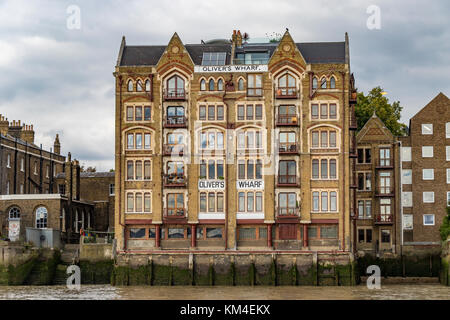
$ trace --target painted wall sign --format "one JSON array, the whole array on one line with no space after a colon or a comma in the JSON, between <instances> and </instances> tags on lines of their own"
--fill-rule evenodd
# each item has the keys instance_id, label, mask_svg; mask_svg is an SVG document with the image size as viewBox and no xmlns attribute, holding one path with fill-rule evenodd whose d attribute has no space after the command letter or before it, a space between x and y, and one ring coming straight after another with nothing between
<instances>
[{"instance_id":1,"label":"painted wall sign","mask_svg":"<svg viewBox=\"0 0 450 320\"><path fill-rule=\"evenodd\" d=\"M199 180L198 183L198 189L201 190L224 190L225 188L225 181L223 180Z\"/></svg>"},{"instance_id":2,"label":"painted wall sign","mask_svg":"<svg viewBox=\"0 0 450 320\"><path fill-rule=\"evenodd\" d=\"M199 73L220 73L247 72L267 72L268 70L268 65L236 65L214 66L197 66L197 64L194 68L194 72Z\"/></svg>"},{"instance_id":3,"label":"painted wall sign","mask_svg":"<svg viewBox=\"0 0 450 320\"><path fill-rule=\"evenodd\" d=\"M264 188L264 181L262 180L239 180L235 183L237 184L237 189L256 190L263 190Z\"/></svg>"}]
</instances>

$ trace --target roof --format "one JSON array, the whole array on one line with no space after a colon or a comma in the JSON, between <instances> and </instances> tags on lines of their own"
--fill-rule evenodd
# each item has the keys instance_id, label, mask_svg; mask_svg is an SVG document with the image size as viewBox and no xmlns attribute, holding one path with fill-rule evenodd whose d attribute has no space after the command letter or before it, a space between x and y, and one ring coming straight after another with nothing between
<instances>
[{"instance_id":1,"label":"roof","mask_svg":"<svg viewBox=\"0 0 450 320\"><path fill-rule=\"evenodd\" d=\"M346 42L319 42L315 43L295 43L308 64L312 64L317 63L345 63L346 50L345 48ZM136 66L140 65L149 66L157 64L167 46L156 45L144 46L131 46L125 45L120 61L120 66ZM227 64L230 64L231 44L186 44L185 46L195 65L201 65L203 52L227 52ZM242 48L237 48L236 52L255 50L268 50L271 57L279 43L263 43L261 44L244 44Z\"/></svg>"},{"instance_id":2,"label":"roof","mask_svg":"<svg viewBox=\"0 0 450 320\"><path fill-rule=\"evenodd\" d=\"M90 178L109 177L113 177L115 176L115 172L81 172L80 174L80 178ZM62 173L58 173L56 176L56 178L65 178L65 174L63 171Z\"/></svg>"}]
</instances>

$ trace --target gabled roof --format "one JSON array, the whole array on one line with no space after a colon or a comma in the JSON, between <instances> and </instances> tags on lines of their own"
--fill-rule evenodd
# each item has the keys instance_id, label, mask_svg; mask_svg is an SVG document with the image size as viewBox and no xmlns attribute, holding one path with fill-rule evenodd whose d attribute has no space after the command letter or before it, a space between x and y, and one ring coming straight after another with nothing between
<instances>
[{"instance_id":1,"label":"gabled roof","mask_svg":"<svg viewBox=\"0 0 450 320\"><path fill-rule=\"evenodd\" d=\"M447 105L450 109L450 100L446 95L441 92L434 98L424 107L411 118L410 122L411 124L411 120L414 120L419 114L428 112L429 110L434 108L438 105Z\"/></svg>"},{"instance_id":2,"label":"gabled roof","mask_svg":"<svg viewBox=\"0 0 450 320\"><path fill-rule=\"evenodd\" d=\"M387 128L382 120L377 116L375 112L374 113L370 119L365 123L363 127L358 133L356 137L357 142L361 142L366 135L370 135L375 133L373 129L375 125L377 130L376 135L381 137L375 140L387 140L393 141L394 140L394 136L391 131ZM387 138L386 139L382 139L381 136L383 135ZM379 134L381 131L381 135Z\"/></svg>"},{"instance_id":3,"label":"gabled roof","mask_svg":"<svg viewBox=\"0 0 450 320\"><path fill-rule=\"evenodd\" d=\"M319 63L337 63L342 64L346 63L346 42L319 42L315 43L295 43L308 64ZM119 66L152 66L156 65L167 46L163 45L139 46L131 46L125 45ZM227 64L230 64L231 44L186 44L185 46L191 58L196 65L201 65L203 52L227 52ZM241 48L237 48L235 52L242 52L254 50L261 50L268 51L271 58L279 43L263 43L261 44L244 44Z\"/></svg>"}]
</instances>

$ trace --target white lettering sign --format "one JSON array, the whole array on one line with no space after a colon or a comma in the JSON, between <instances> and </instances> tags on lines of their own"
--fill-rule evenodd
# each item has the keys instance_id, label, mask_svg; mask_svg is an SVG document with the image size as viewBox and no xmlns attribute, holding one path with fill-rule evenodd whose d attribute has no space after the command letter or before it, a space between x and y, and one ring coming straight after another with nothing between
<instances>
[{"instance_id":1,"label":"white lettering sign","mask_svg":"<svg viewBox=\"0 0 450 320\"><path fill-rule=\"evenodd\" d=\"M264 181L262 180L239 180L235 183L237 183L237 189L258 190L263 190L264 188Z\"/></svg>"},{"instance_id":2,"label":"white lettering sign","mask_svg":"<svg viewBox=\"0 0 450 320\"><path fill-rule=\"evenodd\" d=\"M222 73L245 72L267 72L268 70L268 65L227 65L223 66L195 66L194 68L194 72L199 73Z\"/></svg>"},{"instance_id":3,"label":"white lettering sign","mask_svg":"<svg viewBox=\"0 0 450 320\"><path fill-rule=\"evenodd\" d=\"M199 180L198 183L198 189L201 190L224 190L225 188L225 181L223 180Z\"/></svg>"}]
</instances>

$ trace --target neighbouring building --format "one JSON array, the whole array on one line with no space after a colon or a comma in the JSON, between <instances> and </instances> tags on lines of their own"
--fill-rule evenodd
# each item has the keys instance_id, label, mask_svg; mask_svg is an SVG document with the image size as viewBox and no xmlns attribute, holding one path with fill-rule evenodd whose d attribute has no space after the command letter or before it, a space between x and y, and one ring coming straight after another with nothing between
<instances>
[{"instance_id":1,"label":"neighbouring building","mask_svg":"<svg viewBox=\"0 0 450 320\"><path fill-rule=\"evenodd\" d=\"M418 249L431 248L440 248L440 238L439 229L446 214L446 208L450 200L450 101L448 97L441 93L410 119L408 136L398 138L401 144L401 168L402 214L401 218L402 222L398 227L403 229L401 233L403 245Z\"/></svg>"},{"instance_id":2,"label":"neighbouring building","mask_svg":"<svg viewBox=\"0 0 450 320\"><path fill-rule=\"evenodd\" d=\"M34 133L33 126L23 124L19 121L9 122L4 116L0 115L0 233L3 238L8 238L12 241L26 239L26 228L45 229L53 229L61 232L61 238L66 241L72 241L82 223L89 225L93 218L93 204L82 201L78 198L79 186L70 183L79 171L78 161L70 159L70 152L68 160L60 154L61 146L58 134L55 139L53 149L48 151L34 143ZM56 179L57 175L68 170L74 174L67 181L70 197L59 194Z\"/></svg>"},{"instance_id":3,"label":"neighbouring building","mask_svg":"<svg viewBox=\"0 0 450 320\"><path fill-rule=\"evenodd\" d=\"M355 181L357 193L356 202L357 214L354 218L355 227L354 240L357 251L374 254L388 252L397 253L400 243L400 231L397 227L400 223L401 210L400 205L401 192L400 185L400 150L399 143L392 133L374 113L357 135L357 157Z\"/></svg>"},{"instance_id":4,"label":"neighbouring building","mask_svg":"<svg viewBox=\"0 0 450 320\"><path fill-rule=\"evenodd\" d=\"M296 43L287 30L279 42L252 44L244 42L240 31L233 31L232 40L219 40L185 45L175 32L167 45L130 46L122 39L114 75L116 83L115 128L116 143L115 174L115 234L118 252L147 251L165 249L269 250L338 251L353 252L351 216L355 216L356 190L350 187L355 177L353 173L357 156L355 135L356 125L353 108L356 101L356 92L350 66L348 36L341 42Z\"/></svg>"},{"instance_id":5,"label":"neighbouring building","mask_svg":"<svg viewBox=\"0 0 450 320\"><path fill-rule=\"evenodd\" d=\"M79 179L80 199L93 203L94 207L93 221L91 221L90 228L96 231L110 232L114 230L114 179L114 172L80 172ZM60 194L66 195L66 176L64 172L57 175L57 182ZM87 225L83 227L86 229Z\"/></svg>"}]
</instances>

